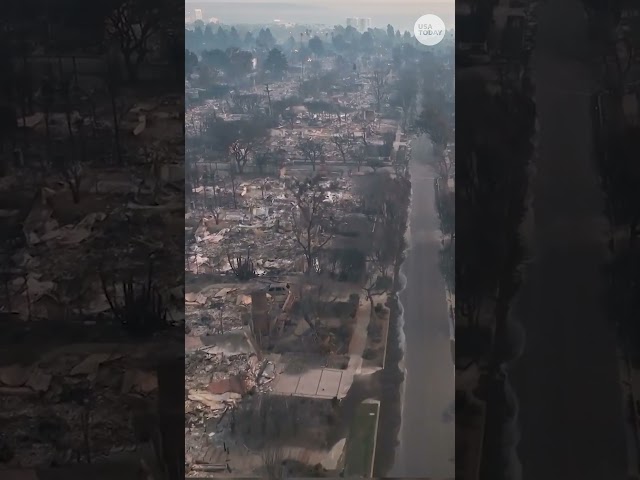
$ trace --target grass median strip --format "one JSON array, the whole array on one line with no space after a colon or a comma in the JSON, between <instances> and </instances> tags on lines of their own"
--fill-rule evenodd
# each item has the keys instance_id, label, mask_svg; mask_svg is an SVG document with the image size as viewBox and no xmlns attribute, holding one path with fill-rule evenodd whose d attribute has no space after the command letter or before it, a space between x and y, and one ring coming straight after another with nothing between
<instances>
[{"instance_id":1,"label":"grass median strip","mask_svg":"<svg viewBox=\"0 0 640 480\"><path fill-rule=\"evenodd\" d=\"M369 477L372 472L372 465L374 457L379 409L379 402L363 402L357 407L351 426L346 445L345 468L345 474L348 476L361 476Z\"/></svg>"}]
</instances>

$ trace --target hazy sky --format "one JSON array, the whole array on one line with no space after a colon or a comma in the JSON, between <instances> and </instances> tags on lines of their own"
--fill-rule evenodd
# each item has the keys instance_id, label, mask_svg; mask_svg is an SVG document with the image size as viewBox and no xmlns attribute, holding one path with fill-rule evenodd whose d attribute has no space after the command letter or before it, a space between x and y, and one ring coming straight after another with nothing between
<instances>
[{"instance_id":1,"label":"hazy sky","mask_svg":"<svg viewBox=\"0 0 640 480\"><path fill-rule=\"evenodd\" d=\"M215 17L226 23L265 23L275 19L297 23L317 23L345 25L347 17L370 17L374 27L385 27L390 23L396 28L413 30L414 23L422 15L432 13L442 17L448 29L453 27L455 6L454 0L300 0L185 0L187 14L193 17L193 9L198 8L203 10L204 19Z\"/></svg>"}]
</instances>

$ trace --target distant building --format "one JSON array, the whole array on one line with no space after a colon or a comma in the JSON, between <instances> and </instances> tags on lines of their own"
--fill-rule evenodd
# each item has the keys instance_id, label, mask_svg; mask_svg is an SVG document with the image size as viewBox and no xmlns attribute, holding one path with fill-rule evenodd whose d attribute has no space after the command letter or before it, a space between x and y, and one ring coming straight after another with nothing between
<instances>
[{"instance_id":1,"label":"distant building","mask_svg":"<svg viewBox=\"0 0 640 480\"><path fill-rule=\"evenodd\" d=\"M195 17L196 21L202 21L203 19L203 13L201 9L195 9Z\"/></svg>"},{"instance_id":2,"label":"distant building","mask_svg":"<svg viewBox=\"0 0 640 480\"><path fill-rule=\"evenodd\" d=\"M358 29L362 32L367 31L371 26L371 19L369 18L359 18L358 21Z\"/></svg>"},{"instance_id":3,"label":"distant building","mask_svg":"<svg viewBox=\"0 0 640 480\"><path fill-rule=\"evenodd\" d=\"M208 21L209 24L217 24L219 23L219 19L215 17L211 17Z\"/></svg>"},{"instance_id":4,"label":"distant building","mask_svg":"<svg viewBox=\"0 0 640 480\"><path fill-rule=\"evenodd\" d=\"M357 29L362 32L365 31L371 27L371 18L366 18L350 17L346 19L346 25Z\"/></svg>"}]
</instances>

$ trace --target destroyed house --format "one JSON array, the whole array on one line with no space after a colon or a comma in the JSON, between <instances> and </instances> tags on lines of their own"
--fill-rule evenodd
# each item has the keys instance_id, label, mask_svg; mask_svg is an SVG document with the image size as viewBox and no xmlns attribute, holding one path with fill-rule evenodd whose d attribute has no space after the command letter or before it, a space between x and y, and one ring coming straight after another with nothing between
<instances>
[{"instance_id":1,"label":"destroyed house","mask_svg":"<svg viewBox=\"0 0 640 480\"><path fill-rule=\"evenodd\" d=\"M211 382L207 388L208 392L218 395L222 395L229 392L243 395L247 393L247 387L243 377L239 375L233 375L227 378Z\"/></svg>"}]
</instances>

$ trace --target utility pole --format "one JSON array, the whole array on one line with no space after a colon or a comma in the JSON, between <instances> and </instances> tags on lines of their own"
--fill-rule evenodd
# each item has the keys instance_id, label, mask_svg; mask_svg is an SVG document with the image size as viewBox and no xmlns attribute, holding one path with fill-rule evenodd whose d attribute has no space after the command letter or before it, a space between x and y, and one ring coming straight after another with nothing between
<instances>
[{"instance_id":1,"label":"utility pole","mask_svg":"<svg viewBox=\"0 0 640 480\"><path fill-rule=\"evenodd\" d=\"M269 111L269 116L272 116L272 107L270 94L271 92L269 88L269 84L267 83L265 86L265 90L267 94L268 99Z\"/></svg>"}]
</instances>

